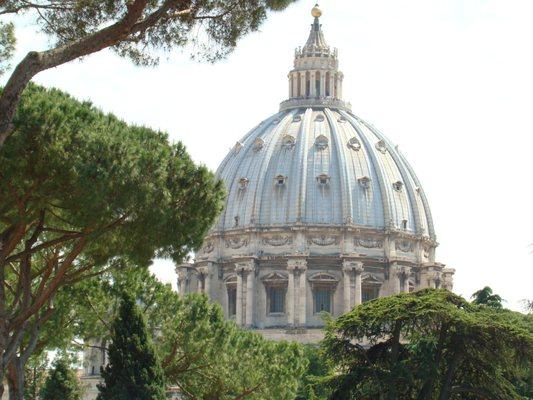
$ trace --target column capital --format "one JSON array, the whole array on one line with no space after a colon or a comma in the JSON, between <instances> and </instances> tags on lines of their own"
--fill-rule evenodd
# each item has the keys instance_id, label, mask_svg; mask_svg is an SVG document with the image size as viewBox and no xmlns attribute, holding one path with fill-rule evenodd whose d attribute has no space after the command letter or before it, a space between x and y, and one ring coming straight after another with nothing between
<instances>
[{"instance_id":1,"label":"column capital","mask_svg":"<svg viewBox=\"0 0 533 400\"><path fill-rule=\"evenodd\" d=\"M289 257L287 261L287 269L290 271L298 270L303 271L307 270L307 261L306 257L301 256L303 257Z\"/></svg>"},{"instance_id":2,"label":"column capital","mask_svg":"<svg viewBox=\"0 0 533 400\"><path fill-rule=\"evenodd\" d=\"M363 262L344 259L342 263L342 267L343 271L348 272L354 271L357 274L361 274L364 270L364 266Z\"/></svg>"}]
</instances>

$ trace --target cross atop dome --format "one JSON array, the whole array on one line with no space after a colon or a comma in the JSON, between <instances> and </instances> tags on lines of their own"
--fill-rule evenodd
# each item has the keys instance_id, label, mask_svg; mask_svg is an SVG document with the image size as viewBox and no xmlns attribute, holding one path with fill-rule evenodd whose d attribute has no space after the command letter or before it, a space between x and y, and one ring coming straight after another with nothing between
<instances>
[{"instance_id":1,"label":"cross atop dome","mask_svg":"<svg viewBox=\"0 0 533 400\"><path fill-rule=\"evenodd\" d=\"M294 67L288 76L289 80L289 99L281 103L281 110L306 106L315 107L325 107L350 110L350 105L342 100L342 93L343 73L338 70L338 54L337 50L328 46L326 42L320 21L322 11L316 3L311 12L314 19L307 41L304 46L295 50Z\"/></svg>"}]
</instances>

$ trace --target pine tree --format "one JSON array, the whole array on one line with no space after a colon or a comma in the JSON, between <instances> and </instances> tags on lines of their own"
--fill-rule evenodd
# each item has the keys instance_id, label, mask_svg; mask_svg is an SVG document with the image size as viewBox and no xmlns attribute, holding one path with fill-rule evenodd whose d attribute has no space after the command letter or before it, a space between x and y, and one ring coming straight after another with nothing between
<instances>
[{"instance_id":1,"label":"pine tree","mask_svg":"<svg viewBox=\"0 0 533 400\"><path fill-rule=\"evenodd\" d=\"M111 337L112 343L109 347L108 352L109 363L102 371L103 383L98 386L99 391L98 400L165 400L165 387L162 368L156 356L155 350L147 331L146 323L139 309L131 296L123 294L119 312L114 322Z\"/></svg>"},{"instance_id":2,"label":"pine tree","mask_svg":"<svg viewBox=\"0 0 533 400\"><path fill-rule=\"evenodd\" d=\"M41 398L44 400L81 400L81 389L77 378L74 372L70 369L68 361L66 357L61 357L54 362L54 366L47 379L41 392Z\"/></svg>"}]
</instances>

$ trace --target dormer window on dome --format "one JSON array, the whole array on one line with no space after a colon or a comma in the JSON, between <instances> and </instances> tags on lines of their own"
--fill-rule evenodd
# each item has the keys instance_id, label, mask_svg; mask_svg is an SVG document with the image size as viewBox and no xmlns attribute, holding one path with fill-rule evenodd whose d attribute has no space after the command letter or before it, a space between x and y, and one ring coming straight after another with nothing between
<instances>
[{"instance_id":1,"label":"dormer window on dome","mask_svg":"<svg viewBox=\"0 0 533 400\"><path fill-rule=\"evenodd\" d=\"M280 174L275 177L275 182L277 186L281 186L285 185L287 178L288 177L281 174Z\"/></svg>"},{"instance_id":2,"label":"dormer window on dome","mask_svg":"<svg viewBox=\"0 0 533 400\"><path fill-rule=\"evenodd\" d=\"M328 185L330 180L330 176L324 172L316 177L317 183L322 186L324 186Z\"/></svg>"},{"instance_id":3,"label":"dormer window on dome","mask_svg":"<svg viewBox=\"0 0 533 400\"><path fill-rule=\"evenodd\" d=\"M286 149L290 150L295 147L296 141L295 136L289 135L288 134L284 136L282 140L282 147Z\"/></svg>"},{"instance_id":4,"label":"dormer window on dome","mask_svg":"<svg viewBox=\"0 0 533 400\"><path fill-rule=\"evenodd\" d=\"M327 148L329 143L329 141L327 137L323 135L319 135L316 139L315 141L315 145L318 150L322 150Z\"/></svg>"},{"instance_id":5,"label":"dormer window on dome","mask_svg":"<svg viewBox=\"0 0 533 400\"><path fill-rule=\"evenodd\" d=\"M245 178L246 177L241 177L238 182L239 186L239 189L242 190L246 189L249 183L249 179Z\"/></svg>"},{"instance_id":6,"label":"dormer window on dome","mask_svg":"<svg viewBox=\"0 0 533 400\"><path fill-rule=\"evenodd\" d=\"M385 140L379 140L376 144L375 146L377 150L384 154L385 154L387 150L386 145L384 141Z\"/></svg>"},{"instance_id":7,"label":"dormer window on dome","mask_svg":"<svg viewBox=\"0 0 533 400\"><path fill-rule=\"evenodd\" d=\"M301 114L296 114L295 116L294 114L293 121L294 122L300 122L302 118L301 119Z\"/></svg>"},{"instance_id":8,"label":"dormer window on dome","mask_svg":"<svg viewBox=\"0 0 533 400\"><path fill-rule=\"evenodd\" d=\"M323 114L319 114L315 117L315 121L318 122L322 122L326 119L325 118Z\"/></svg>"},{"instance_id":9,"label":"dormer window on dome","mask_svg":"<svg viewBox=\"0 0 533 400\"><path fill-rule=\"evenodd\" d=\"M253 148L254 152L257 152L261 150L264 146L264 140L260 138L256 138L253 144Z\"/></svg>"},{"instance_id":10,"label":"dormer window on dome","mask_svg":"<svg viewBox=\"0 0 533 400\"><path fill-rule=\"evenodd\" d=\"M355 151L359 151L361 148L361 144L359 140L355 137L351 137L353 138L350 138L347 144L347 146L351 149Z\"/></svg>"},{"instance_id":11,"label":"dormer window on dome","mask_svg":"<svg viewBox=\"0 0 533 400\"><path fill-rule=\"evenodd\" d=\"M364 189L368 189L370 186L371 179L369 177L365 176L358 178L358 181L362 188Z\"/></svg>"},{"instance_id":12,"label":"dormer window on dome","mask_svg":"<svg viewBox=\"0 0 533 400\"><path fill-rule=\"evenodd\" d=\"M399 181L397 181L393 183L393 186L394 190L399 191L401 191L403 187L403 182Z\"/></svg>"}]
</instances>

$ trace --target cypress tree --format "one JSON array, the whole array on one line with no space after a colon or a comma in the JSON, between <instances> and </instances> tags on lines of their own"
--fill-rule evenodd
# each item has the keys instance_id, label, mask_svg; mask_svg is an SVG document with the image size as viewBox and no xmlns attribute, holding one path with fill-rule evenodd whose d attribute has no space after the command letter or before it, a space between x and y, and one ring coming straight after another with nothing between
<instances>
[{"instance_id":1,"label":"cypress tree","mask_svg":"<svg viewBox=\"0 0 533 400\"><path fill-rule=\"evenodd\" d=\"M44 400L81 400L81 391L78 379L73 371L69 367L68 361L64 356L55 361L54 366L47 379L41 392L41 398Z\"/></svg>"},{"instance_id":2,"label":"cypress tree","mask_svg":"<svg viewBox=\"0 0 533 400\"><path fill-rule=\"evenodd\" d=\"M98 400L165 400L165 387L162 367L159 362L153 345L148 334L146 323L139 309L131 296L123 294L119 312L113 324L112 335L112 342L108 349L109 364L102 370L103 383L98 386L99 391Z\"/></svg>"}]
</instances>

